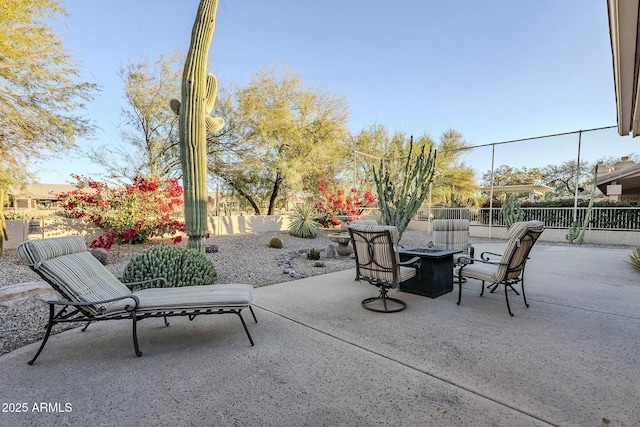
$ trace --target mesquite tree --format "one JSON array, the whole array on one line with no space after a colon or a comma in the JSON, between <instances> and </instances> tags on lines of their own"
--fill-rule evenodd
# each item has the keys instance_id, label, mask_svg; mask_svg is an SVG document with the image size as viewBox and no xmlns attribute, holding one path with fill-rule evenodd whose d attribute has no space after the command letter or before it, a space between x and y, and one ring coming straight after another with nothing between
<instances>
[{"instance_id":1,"label":"mesquite tree","mask_svg":"<svg viewBox=\"0 0 640 427\"><path fill-rule=\"evenodd\" d=\"M425 145L421 147L420 153L416 156L412 156L413 146L413 137L411 137L407 156L401 176L397 177L393 176L389 163L381 160L379 169L374 168L373 173L378 195L378 205L381 212L381 219L383 224L397 226L400 238L411 220L420 208L429 191L429 187L434 177L435 170L436 150L431 146L427 156L425 152Z\"/></svg>"},{"instance_id":2,"label":"mesquite tree","mask_svg":"<svg viewBox=\"0 0 640 427\"><path fill-rule=\"evenodd\" d=\"M192 31L191 40L184 67L182 80L181 101L173 99L170 104L173 111L179 115L179 133L181 162L183 174L185 222L189 248L194 248L204 252L205 238L207 231L207 133L214 133L222 129L225 120L218 117L212 117L209 113L213 111L217 92L217 80L214 74L207 73L207 60L210 43L214 32L217 0L201 0Z\"/></svg>"}]
</instances>

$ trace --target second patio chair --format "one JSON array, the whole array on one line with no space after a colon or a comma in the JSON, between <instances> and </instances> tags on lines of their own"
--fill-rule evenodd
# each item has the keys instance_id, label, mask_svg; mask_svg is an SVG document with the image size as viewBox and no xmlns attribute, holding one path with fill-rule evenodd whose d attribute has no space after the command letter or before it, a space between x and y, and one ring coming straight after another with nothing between
<instances>
[{"instance_id":1,"label":"second patio chair","mask_svg":"<svg viewBox=\"0 0 640 427\"><path fill-rule=\"evenodd\" d=\"M398 288L400 283L416 276L419 272L420 258L416 257L406 261L400 262L399 254L396 247L399 240L399 234L397 228L393 226L367 225L352 224L349 229L356 260L356 280L364 280L380 289L379 296L364 299L361 304L366 309L379 312L397 312L406 308L406 303L398 299L389 297L388 293L389 289Z\"/></svg>"},{"instance_id":2,"label":"second patio chair","mask_svg":"<svg viewBox=\"0 0 640 427\"><path fill-rule=\"evenodd\" d=\"M454 255L454 264L460 264L461 258L468 259L473 259L474 255L474 248L469 242L469 230L470 224L468 219L437 219L432 222L433 231L432 234L434 248L439 249L462 250L462 253Z\"/></svg>"},{"instance_id":3,"label":"second patio chair","mask_svg":"<svg viewBox=\"0 0 640 427\"><path fill-rule=\"evenodd\" d=\"M472 278L482 281L481 297L484 293L485 282L495 285L493 290L500 285L504 285L506 302L509 314L513 316L509 303L508 294L509 287L515 291L513 285L520 283L525 306L529 307L524 290L524 272L530 251L544 229L543 223L539 221L516 222L508 229L509 239L502 255L489 252L482 252L480 259L475 259L474 263L464 264L458 270L459 286L458 306L460 304L462 293L462 283L464 278Z\"/></svg>"}]
</instances>

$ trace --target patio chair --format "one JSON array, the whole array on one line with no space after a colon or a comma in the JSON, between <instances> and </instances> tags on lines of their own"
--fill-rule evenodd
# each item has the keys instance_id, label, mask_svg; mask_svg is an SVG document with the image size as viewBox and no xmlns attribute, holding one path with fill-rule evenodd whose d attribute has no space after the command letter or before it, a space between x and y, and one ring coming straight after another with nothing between
<instances>
[{"instance_id":1,"label":"patio chair","mask_svg":"<svg viewBox=\"0 0 640 427\"><path fill-rule=\"evenodd\" d=\"M460 250L464 252L454 255L454 264L459 265L462 259L473 259L474 255L474 248L469 242L469 219L436 219L432 221L433 232L432 230L433 245L435 249L439 249Z\"/></svg>"},{"instance_id":2,"label":"patio chair","mask_svg":"<svg viewBox=\"0 0 640 427\"><path fill-rule=\"evenodd\" d=\"M367 225L354 224L349 227L349 231L356 259L356 281L364 280L379 288L379 296L364 299L361 304L365 309L378 312L397 312L406 309L406 303L398 299L389 297L388 293L389 289L398 288L400 283L415 277L419 273L420 257L415 257L401 263L396 246L399 239L399 234L397 228L393 226Z\"/></svg>"},{"instance_id":3,"label":"patio chair","mask_svg":"<svg viewBox=\"0 0 640 427\"><path fill-rule=\"evenodd\" d=\"M530 251L544 229L543 223L539 221L529 221L527 222L519 222L512 224L508 231L509 239L506 247L502 255L489 252L483 252L479 259L475 259L473 263L463 263L458 271L459 287L458 306L461 301L463 279L473 278L482 281L481 297L484 293L485 281L493 286L492 292L500 285L504 285L506 302L509 313L513 317L509 302L508 289L516 290L512 286L520 282L523 299L526 307L529 307L524 289L524 273Z\"/></svg>"},{"instance_id":4,"label":"patio chair","mask_svg":"<svg viewBox=\"0 0 640 427\"><path fill-rule=\"evenodd\" d=\"M88 251L84 239L79 235L26 241L18 247L19 258L54 288L66 301L49 301L49 318L45 336L37 353L28 363L32 365L43 349L50 335L53 326L58 323L83 322L88 326L90 322L123 319L131 319L133 323L133 341L136 356L141 356L137 336L137 321L147 318L162 317L168 327L167 317L188 316L191 321L198 315L231 313L238 315L252 346L255 345L240 312L247 307L257 324L251 305L253 286L245 284L227 284L169 288L164 277L140 282L124 284L117 279ZM132 292L128 287L150 282L154 282L158 287Z\"/></svg>"}]
</instances>

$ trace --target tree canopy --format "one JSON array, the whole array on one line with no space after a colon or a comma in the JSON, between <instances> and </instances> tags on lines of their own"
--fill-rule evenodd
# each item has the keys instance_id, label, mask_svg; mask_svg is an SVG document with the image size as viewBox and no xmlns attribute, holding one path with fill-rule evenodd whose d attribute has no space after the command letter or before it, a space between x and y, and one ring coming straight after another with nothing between
<instances>
[{"instance_id":1,"label":"tree canopy","mask_svg":"<svg viewBox=\"0 0 640 427\"><path fill-rule=\"evenodd\" d=\"M419 135L414 141L414 154L422 147L437 149L438 155L435 162L435 174L433 180L431 199L432 203L439 204L459 204L466 205L473 195L476 188L473 169L459 160L460 155L468 145L461 134L452 128L442 133L437 143L427 134ZM372 171L373 166L377 166L382 158L395 170L390 172L398 180L402 179L404 161L410 138L406 133L397 131L392 134L382 124L374 124L351 136L350 149L358 152L355 157L356 164L352 167L356 170L358 185L367 189L373 179ZM453 195L456 200L451 200Z\"/></svg>"},{"instance_id":2,"label":"tree canopy","mask_svg":"<svg viewBox=\"0 0 640 427\"><path fill-rule=\"evenodd\" d=\"M345 140L347 136L346 126L348 115L345 99L312 87L305 86L301 76L286 69L280 75L275 69L267 67L257 72L248 85L220 95L216 114L225 118L226 126L220 133L210 138L209 151L209 172L221 178L229 188L248 201L256 214L261 214L265 205L267 215L273 214L278 199L285 200L287 195L303 193L305 189L315 188L319 178L336 176L342 169L341 161L347 157Z\"/></svg>"},{"instance_id":3,"label":"tree canopy","mask_svg":"<svg viewBox=\"0 0 640 427\"><path fill-rule=\"evenodd\" d=\"M137 62L130 62L118 71L124 85L124 96L126 103L121 112L122 120L120 127L123 142L127 143L127 147L119 147L111 145L92 148L87 152L90 159L104 167L109 173L130 178L140 176L177 177L180 171L180 157L178 135L178 118L170 109L168 101L173 94L180 92L181 66L185 58L180 52L167 55L161 55L154 63L145 58Z\"/></svg>"},{"instance_id":4,"label":"tree canopy","mask_svg":"<svg viewBox=\"0 0 640 427\"><path fill-rule=\"evenodd\" d=\"M0 25L0 148L3 162L15 164L24 163L31 159L44 157L48 153L64 150L72 146L77 136L90 134L93 129L92 124L78 113L91 99L97 87L93 84L81 81L77 65L65 50L61 39L56 35L45 21L66 15L66 10L56 0L4 0L1 10Z\"/></svg>"},{"instance_id":5,"label":"tree canopy","mask_svg":"<svg viewBox=\"0 0 640 427\"><path fill-rule=\"evenodd\" d=\"M65 50L62 42L45 21L66 15L66 10L56 0L4 0L0 8L0 241L7 237L3 227L5 197L9 185L16 183L24 173L30 161L46 157L48 154L73 147L77 136L91 134L93 125L77 113L84 107L84 103L93 99L93 94L97 88L94 84L79 81L80 75L76 64Z\"/></svg>"}]
</instances>

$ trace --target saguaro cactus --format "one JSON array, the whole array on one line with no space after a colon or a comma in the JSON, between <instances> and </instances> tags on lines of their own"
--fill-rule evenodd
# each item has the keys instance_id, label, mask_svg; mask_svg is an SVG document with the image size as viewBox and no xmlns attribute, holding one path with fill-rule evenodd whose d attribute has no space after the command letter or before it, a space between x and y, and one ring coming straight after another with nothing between
<instances>
[{"instance_id":1,"label":"saguaro cactus","mask_svg":"<svg viewBox=\"0 0 640 427\"><path fill-rule=\"evenodd\" d=\"M206 138L207 134L219 131L224 125L224 119L217 117L212 117L209 113L213 111L217 93L217 79L212 73L207 74L207 60L210 43L214 32L217 4L217 0L201 0L193 27L190 46L187 55L182 78L181 101L174 99L169 103L172 109L179 117L179 130L181 161L183 176L185 220L188 239L188 247L196 249L204 253L205 249L205 237L207 230L207 156Z\"/></svg>"}]
</instances>

